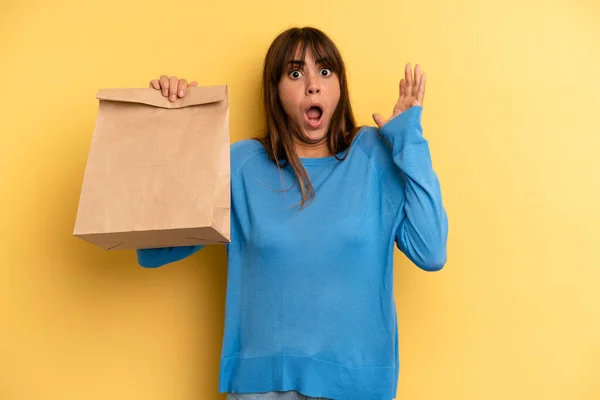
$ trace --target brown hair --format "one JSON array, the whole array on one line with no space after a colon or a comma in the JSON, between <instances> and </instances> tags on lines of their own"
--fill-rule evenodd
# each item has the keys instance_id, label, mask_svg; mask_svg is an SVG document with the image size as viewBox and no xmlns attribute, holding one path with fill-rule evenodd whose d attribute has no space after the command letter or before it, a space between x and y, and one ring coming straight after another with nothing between
<instances>
[{"instance_id":1,"label":"brown hair","mask_svg":"<svg viewBox=\"0 0 600 400\"><path fill-rule=\"evenodd\" d=\"M307 200L314 198L314 190L304 167L294 149L294 138L308 144L316 144L320 140L312 140L306 137L297 126L290 121L281 104L278 92L278 85L289 64L293 59L297 50L301 49L301 61L304 61L306 50L310 49L315 59L322 59L324 65L338 76L340 87L340 98L325 137L330 152L339 160L344 160L347 153L339 159L336 155L348 149L359 129L357 125L351 108L345 66L339 51L331 39L320 30L310 27L289 29L279 34L274 40L269 48L264 61L263 78L263 103L266 120L266 130L263 136L257 139L262 142L270 158L280 168L291 164L299 184L302 196L300 210L304 207Z\"/></svg>"}]
</instances>

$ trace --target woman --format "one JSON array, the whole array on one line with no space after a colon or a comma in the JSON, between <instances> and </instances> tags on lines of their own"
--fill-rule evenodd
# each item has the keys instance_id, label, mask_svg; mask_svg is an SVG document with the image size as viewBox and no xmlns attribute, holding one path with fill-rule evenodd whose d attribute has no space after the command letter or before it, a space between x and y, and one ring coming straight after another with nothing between
<instances>
[{"instance_id":1,"label":"woman","mask_svg":"<svg viewBox=\"0 0 600 400\"><path fill-rule=\"evenodd\" d=\"M417 64L414 74L409 64L400 83L400 97L389 120L376 113L373 117L378 127L357 127L350 104L344 63L334 43L321 31L311 28L294 28L281 33L272 43L265 58L263 80L266 132L262 138L239 141L231 146L231 243L227 245L228 263L225 327L222 349L219 389L231 399L393 399L397 387L399 366L397 320L393 292L393 253L395 245L422 270L440 270L446 261L447 217L442 203L440 185L432 167L428 145L422 134L420 122L426 78ZM156 267L185 258L203 246L137 250L140 266ZM187 81L164 76L150 84L172 100L186 95Z\"/></svg>"}]
</instances>

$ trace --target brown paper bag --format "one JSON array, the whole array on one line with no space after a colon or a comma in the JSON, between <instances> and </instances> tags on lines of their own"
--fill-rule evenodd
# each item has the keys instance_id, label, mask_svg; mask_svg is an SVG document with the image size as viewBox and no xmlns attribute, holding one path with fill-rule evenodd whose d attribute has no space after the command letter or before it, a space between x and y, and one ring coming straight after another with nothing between
<instances>
[{"instance_id":1,"label":"brown paper bag","mask_svg":"<svg viewBox=\"0 0 600 400\"><path fill-rule=\"evenodd\" d=\"M185 97L172 103L156 89L106 89L98 91L99 109L84 176L73 235L106 250L147 248L224 243L230 242L230 191L229 114L227 86L190 87Z\"/></svg>"}]
</instances>

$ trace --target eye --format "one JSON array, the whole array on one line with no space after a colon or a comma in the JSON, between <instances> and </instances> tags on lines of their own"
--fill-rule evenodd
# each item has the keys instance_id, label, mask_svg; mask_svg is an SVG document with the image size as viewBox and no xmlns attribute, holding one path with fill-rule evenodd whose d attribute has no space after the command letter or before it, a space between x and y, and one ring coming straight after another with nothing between
<instances>
[{"instance_id":1,"label":"eye","mask_svg":"<svg viewBox=\"0 0 600 400\"><path fill-rule=\"evenodd\" d=\"M297 70L293 70L295 71L292 71L288 74L290 78L295 79L297 79L301 77L302 75L301 71Z\"/></svg>"},{"instance_id":2,"label":"eye","mask_svg":"<svg viewBox=\"0 0 600 400\"><path fill-rule=\"evenodd\" d=\"M332 74L331 70L329 69L322 69L320 72L321 76L328 76Z\"/></svg>"}]
</instances>

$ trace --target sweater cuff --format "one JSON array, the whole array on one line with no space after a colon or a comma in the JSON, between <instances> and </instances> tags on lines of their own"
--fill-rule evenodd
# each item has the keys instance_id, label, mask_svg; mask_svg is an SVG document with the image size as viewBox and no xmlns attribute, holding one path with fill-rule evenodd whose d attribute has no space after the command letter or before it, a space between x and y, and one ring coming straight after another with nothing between
<instances>
[{"instance_id":1,"label":"sweater cuff","mask_svg":"<svg viewBox=\"0 0 600 400\"><path fill-rule=\"evenodd\" d=\"M392 119L381 128L381 134L391 142L394 148L399 149L407 145L422 143L426 141L422 134L421 120L422 106L413 106Z\"/></svg>"}]
</instances>

